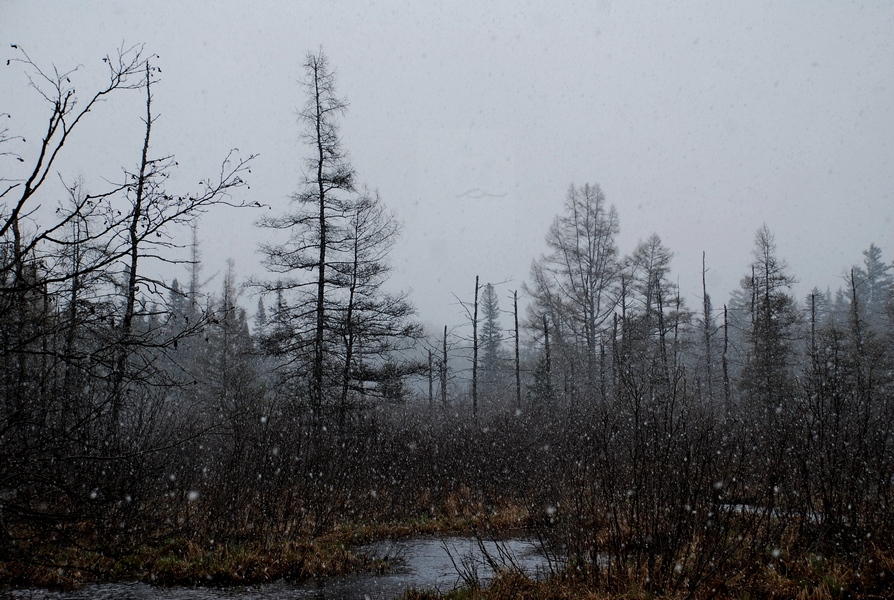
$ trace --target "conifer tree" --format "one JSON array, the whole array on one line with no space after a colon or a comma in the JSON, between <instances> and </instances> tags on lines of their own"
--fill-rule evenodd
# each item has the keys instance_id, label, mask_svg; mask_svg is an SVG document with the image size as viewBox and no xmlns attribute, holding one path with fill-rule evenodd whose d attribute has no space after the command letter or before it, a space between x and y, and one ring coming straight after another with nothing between
<instances>
[{"instance_id":1,"label":"conifer tree","mask_svg":"<svg viewBox=\"0 0 894 600\"><path fill-rule=\"evenodd\" d=\"M401 388L399 381L412 367L395 359L397 352L420 333L410 318L414 312L405 294L389 294L382 288L390 270L386 258L398 234L398 224L376 195L355 189L355 173L342 146L338 119L347 110L347 102L336 94L335 78L323 53L306 55L303 86L308 97L299 117L308 151L303 182L286 213L261 220L259 226L287 233L287 241L261 244L267 269L278 277L273 281L255 282L264 291L277 293L277 307L268 330L269 348L282 356L288 379L295 385L297 403L307 400L316 420L333 407L343 416L351 393L394 396Z\"/></svg>"},{"instance_id":2,"label":"conifer tree","mask_svg":"<svg viewBox=\"0 0 894 600\"><path fill-rule=\"evenodd\" d=\"M499 300L494 286L489 282L483 289L481 297L482 323L480 341L481 351L481 377L482 393L486 396L493 396L499 391L503 370L503 354L502 350L503 332L500 326L500 318Z\"/></svg>"},{"instance_id":3,"label":"conifer tree","mask_svg":"<svg viewBox=\"0 0 894 600\"><path fill-rule=\"evenodd\" d=\"M777 257L775 238L765 224L756 232L751 273L742 279L741 288L750 298L748 313L750 320L746 330L749 351L742 374L742 385L752 400L765 407L779 407L784 400L791 397L794 383L792 376L794 341L799 317L794 298L789 291L796 280L789 274L787 264Z\"/></svg>"}]
</instances>

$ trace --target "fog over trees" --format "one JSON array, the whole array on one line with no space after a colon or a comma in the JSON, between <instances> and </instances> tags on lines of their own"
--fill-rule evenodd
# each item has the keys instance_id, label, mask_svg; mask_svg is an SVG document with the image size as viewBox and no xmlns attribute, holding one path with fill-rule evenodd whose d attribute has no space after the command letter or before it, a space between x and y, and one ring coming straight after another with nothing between
<instances>
[{"instance_id":1,"label":"fog over trees","mask_svg":"<svg viewBox=\"0 0 894 600\"><path fill-rule=\"evenodd\" d=\"M688 597L765 597L774 582L788 593L890 595L894 580L894 266L871 239L836 291L815 289L805 298L795 298L792 273L766 224L755 233L751 264L714 265L708 247L703 268L741 272L737 290L680 290L661 232L643 231L631 255L621 255L617 241L624 217L596 180L568 184L561 213L543 227L547 251L535 257L520 292L468 272L469 289L453 291L469 319L424 331L409 293L389 287L389 253L400 241L401 221L375 189L375 173L355 173L340 128L348 103L339 96L335 71L322 51L308 53L295 103L300 146L302 180L285 212L272 211L250 195L252 155L224 149L218 170L190 189L172 189L177 149L157 149L152 140L159 59L138 47L105 57L108 80L94 91L74 88L78 73L36 63L19 47L14 61L32 80L31 96L45 108L46 121L0 134L0 576L25 579L39 567L86 570L74 554L93 556L96 577L109 576L109 563L174 538L205 548L232 542L305 543L353 526L465 517L484 528L506 516L564 556L567 578L590 590ZM143 137L102 189L85 189L76 174L55 169L71 136L89 136L95 122L125 93L141 94ZM238 210L239 226L263 229L264 275L242 279L232 260L222 278L205 280L197 232L203 213ZM42 137L36 153L18 154L19 137ZM178 279L159 278L157 262L172 261ZM25 179L9 176L14 162L29 167Z\"/></svg>"}]
</instances>

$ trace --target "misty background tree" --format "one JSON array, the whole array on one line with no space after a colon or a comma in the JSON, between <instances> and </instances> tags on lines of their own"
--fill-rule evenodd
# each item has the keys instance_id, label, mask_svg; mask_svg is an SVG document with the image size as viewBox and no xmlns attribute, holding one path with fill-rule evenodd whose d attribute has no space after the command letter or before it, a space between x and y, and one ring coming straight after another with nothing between
<instances>
[{"instance_id":1,"label":"misty background tree","mask_svg":"<svg viewBox=\"0 0 894 600\"><path fill-rule=\"evenodd\" d=\"M564 213L556 217L546 236L549 253L534 261L531 268L531 283L524 288L531 298L528 322L530 329L540 330L547 324L551 325L552 366L562 383L560 388L572 401L583 391L587 395L598 389L595 384L606 370L605 357L601 344L606 336L605 327L611 320L618 301L618 287L621 268L615 238L620 230L616 208L608 204L599 184L569 187L564 206Z\"/></svg>"},{"instance_id":2,"label":"misty background tree","mask_svg":"<svg viewBox=\"0 0 894 600\"><path fill-rule=\"evenodd\" d=\"M481 393L483 397L489 399L491 403L501 399L505 400L505 391L508 381L508 356L503 346L504 332L500 323L500 316L499 300L495 285L488 283L482 288L481 299L481 325L480 344L481 350L480 369L481 373L480 377Z\"/></svg>"}]
</instances>

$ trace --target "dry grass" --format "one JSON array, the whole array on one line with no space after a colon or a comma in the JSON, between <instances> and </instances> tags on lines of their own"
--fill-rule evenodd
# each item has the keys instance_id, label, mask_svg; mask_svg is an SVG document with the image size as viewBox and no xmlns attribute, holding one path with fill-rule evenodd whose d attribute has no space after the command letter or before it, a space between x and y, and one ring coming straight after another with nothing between
<instances>
[{"instance_id":1,"label":"dry grass","mask_svg":"<svg viewBox=\"0 0 894 600\"><path fill-rule=\"evenodd\" d=\"M310 531L304 532L303 541L233 542L174 538L157 545L146 545L122 556L112 557L96 551L58 547L50 543L40 548L32 547L30 561L0 561L0 581L13 585L52 588L68 588L94 581L143 581L162 585L185 584L207 584L222 585L260 583L285 578L295 580L336 575L352 572L387 569L387 565L351 552L350 547L383 539L412 537L418 535L448 533L468 534L474 531L496 531L519 528L527 522L527 510L510 504L486 511L480 503L468 502L461 491L450 503L463 509L437 517L390 523L342 523L325 535L312 538Z\"/></svg>"},{"instance_id":2,"label":"dry grass","mask_svg":"<svg viewBox=\"0 0 894 600\"><path fill-rule=\"evenodd\" d=\"M564 600L577 599L600 600L810 600L833 600L847 598L857 600L880 600L894 598L894 555L877 552L867 564L873 566L873 571L857 572L833 560L821 559L814 555L787 561L784 557L754 569L747 570L748 574L714 586L706 585L691 593L685 590L672 594L660 594L648 591L643 575L632 570L609 584L596 585L565 573L544 581L535 581L517 572L501 572L485 587L468 587L441 594L431 591L410 590L403 596L403 600L432 600L436 599L459 600Z\"/></svg>"},{"instance_id":3,"label":"dry grass","mask_svg":"<svg viewBox=\"0 0 894 600\"><path fill-rule=\"evenodd\" d=\"M386 570L388 565L351 552L351 547L381 539L443 533L495 532L516 529L531 521L525 508L510 504L490 508L468 501L460 491L450 504L458 509L451 514L395 523L342 523L325 536L299 541L223 543L176 538L114 558L90 551L54 548L49 543L36 554L48 559L31 563L0 562L0 581L13 585L48 587L68 587L92 581L144 581L160 585L183 584L210 584L221 585L259 583L282 579L299 580L314 576L329 576L359 571ZM612 581L590 581L569 571L546 581L535 581L513 571L500 572L488 586L466 588L441 595L428 591L409 590L404 598L505 599L678 600L683 598L729 600L765 600L781 598L796 600L832 600L844 597L869 599L894 598L894 551L875 546L861 559L859 570L850 562L794 551L795 540L784 540L778 554L769 552L762 558L744 554L734 559L719 580L704 583L689 597L686 591L663 596L649 589L647 572L639 569L614 570Z\"/></svg>"},{"instance_id":4,"label":"dry grass","mask_svg":"<svg viewBox=\"0 0 894 600\"><path fill-rule=\"evenodd\" d=\"M321 542L307 543L286 542L266 548L251 544L230 545L203 547L188 542L185 547L160 552L143 563L140 579L166 584L195 583L236 584L264 582L285 578L302 579L309 577L337 575L355 571L376 569L384 566L347 550L342 544Z\"/></svg>"},{"instance_id":5,"label":"dry grass","mask_svg":"<svg viewBox=\"0 0 894 600\"><path fill-rule=\"evenodd\" d=\"M421 535L444 534L470 534L483 531L494 532L517 530L526 527L530 520L529 511L524 507L507 501L487 510L481 503L463 502L463 490L448 497L444 512L436 517L423 517L417 519L386 523L344 523L336 526L333 532L320 538L322 540L333 540L344 543L361 544L383 539L406 538Z\"/></svg>"},{"instance_id":6,"label":"dry grass","mask_svg":"<svg viewBox=\"0 0 894 600\"><path fill-rule=\"evenodd\" d=\"M385 564L351 552L344 545L331 540L302 543L290 542L263 546L259 544L201 544L190 540L174 539L156 547L143 547L132 553L114 559L89 551L57 551L52 560L39 563L0 563L0 580L11 584L53 588L74 586L93 581L129 581L138 580L161 585L186 584L207 584L224 585L268 582L285 578L298 580L310 577L337 575L352 572L388 568Z\"/></svg>"}]
</instances>

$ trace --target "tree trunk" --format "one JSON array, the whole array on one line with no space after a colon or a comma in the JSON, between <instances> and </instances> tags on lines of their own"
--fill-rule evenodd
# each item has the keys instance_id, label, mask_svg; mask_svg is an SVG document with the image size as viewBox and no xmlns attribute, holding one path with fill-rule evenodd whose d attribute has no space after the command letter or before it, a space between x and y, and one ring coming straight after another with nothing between
<instances>
[{"instance_id":1,"label":"tree trunk","mask_svg":"<svg viewBox=\"0 0 894 600\"><path fill-rule=\"evenodd\" d=\"M445 326L443 336L443 345L442 358L440 368L441 394L442 406L446 411L447 405L447 367L448 369L447 360L447 326Z\"/></svg>"},{"instance_id":2,"label":"tree trunk","mask_svg":"<svg viewBox=\"0 0 894 600\"><path fill-rule=\"evenodd\" d=\"M478 418L478 341L477 333L478 317L478 306L479 276L476 277L474 296L473 313L472 323L473 329L473 358L472 389L473 418L477 426Z\"/></svg>"},{"instance_id":3,"label":"tree trunk","mask_svg":"<svg viewBox=\"0 0 894 600\"><path fill-rule=\"evenodd\" d=\"M433 354L430 348L428 351L428 392L429 408L433 407L433 400L434 396L433 392L434 386L433 359Z\"/></svg>"},{"instance_id":4,"label":"tree trunk","mask_svg":"<svg viewBox=\"0 0 894 600\"><path fill-rule=\"evenodd\" d=\"M515 345L515 368L516 390L516 405L517 411L521 412L522 406L520 372L520 356L519 333L517 295L517 291L513 291L514 317Z\"/></svg>"},{"instance_id":5,"label":"tree trunk","mask_svg":"<svg viewBox=\"0 0 894 600\"><path fill-rule=\"evenodd\" d=\"M151 90L150 65L146 62L146 127L135 197L128 230L129 240L128 270L126 288L125 308L120 328L116 364L111 393L112 421L111 425L114 432L118 433L124 380L130 349L136 298L139 251L139 226L143 216L143 209L149 165L148 154L153 118L151 112Z\"/></svg>"},{"instance_id":6,"label":"tree trunk","mask_svg":"<svg viewBox=\"0 0 894 600\"><path fill-rule=\"evenodd\" d=\"M325 328L325 295L327 232L326 205L326 188L323 175L323 170L326 158L322 131L323 113L320 83L319 65L314 62L314 71L313 78L315 109L315 139L317 154L317 167L316 180L318 193L317 197L319 210L319 245L315 335L312 377L312 392L311 397L315 418L319 418L319 413L322 407L323 395L324 338Z\"/></svg>"},{"instance_id":7,"label":"tree trunk","mask_svg":"<svg viewBox=\"0 0 894 600\"><path fill-rule=\"evenodd\" d=\"M703 334L704 344L707 391L708 399L713 406L713 375L712 364L711 341L711 326L712 322L711 315L711 301L706 288L706 279L705 252L703 252L703 270L702 274L703 294Z\"/></svg>"},{"instance_id":8,"label":"tree trunk","mask_svg":"<svg viewBox=\"0 0 894 600\"><path fill-rule=\"evenodd\" d=\"M731 408L731 391L729 375L727 354L728 350L728 325L727 306L724 304L724 323L723 327L724 331L724 336L722 358L722 368L724 391L724 399L726 414L729 415Z\"/></svg>"}]
</instances>

